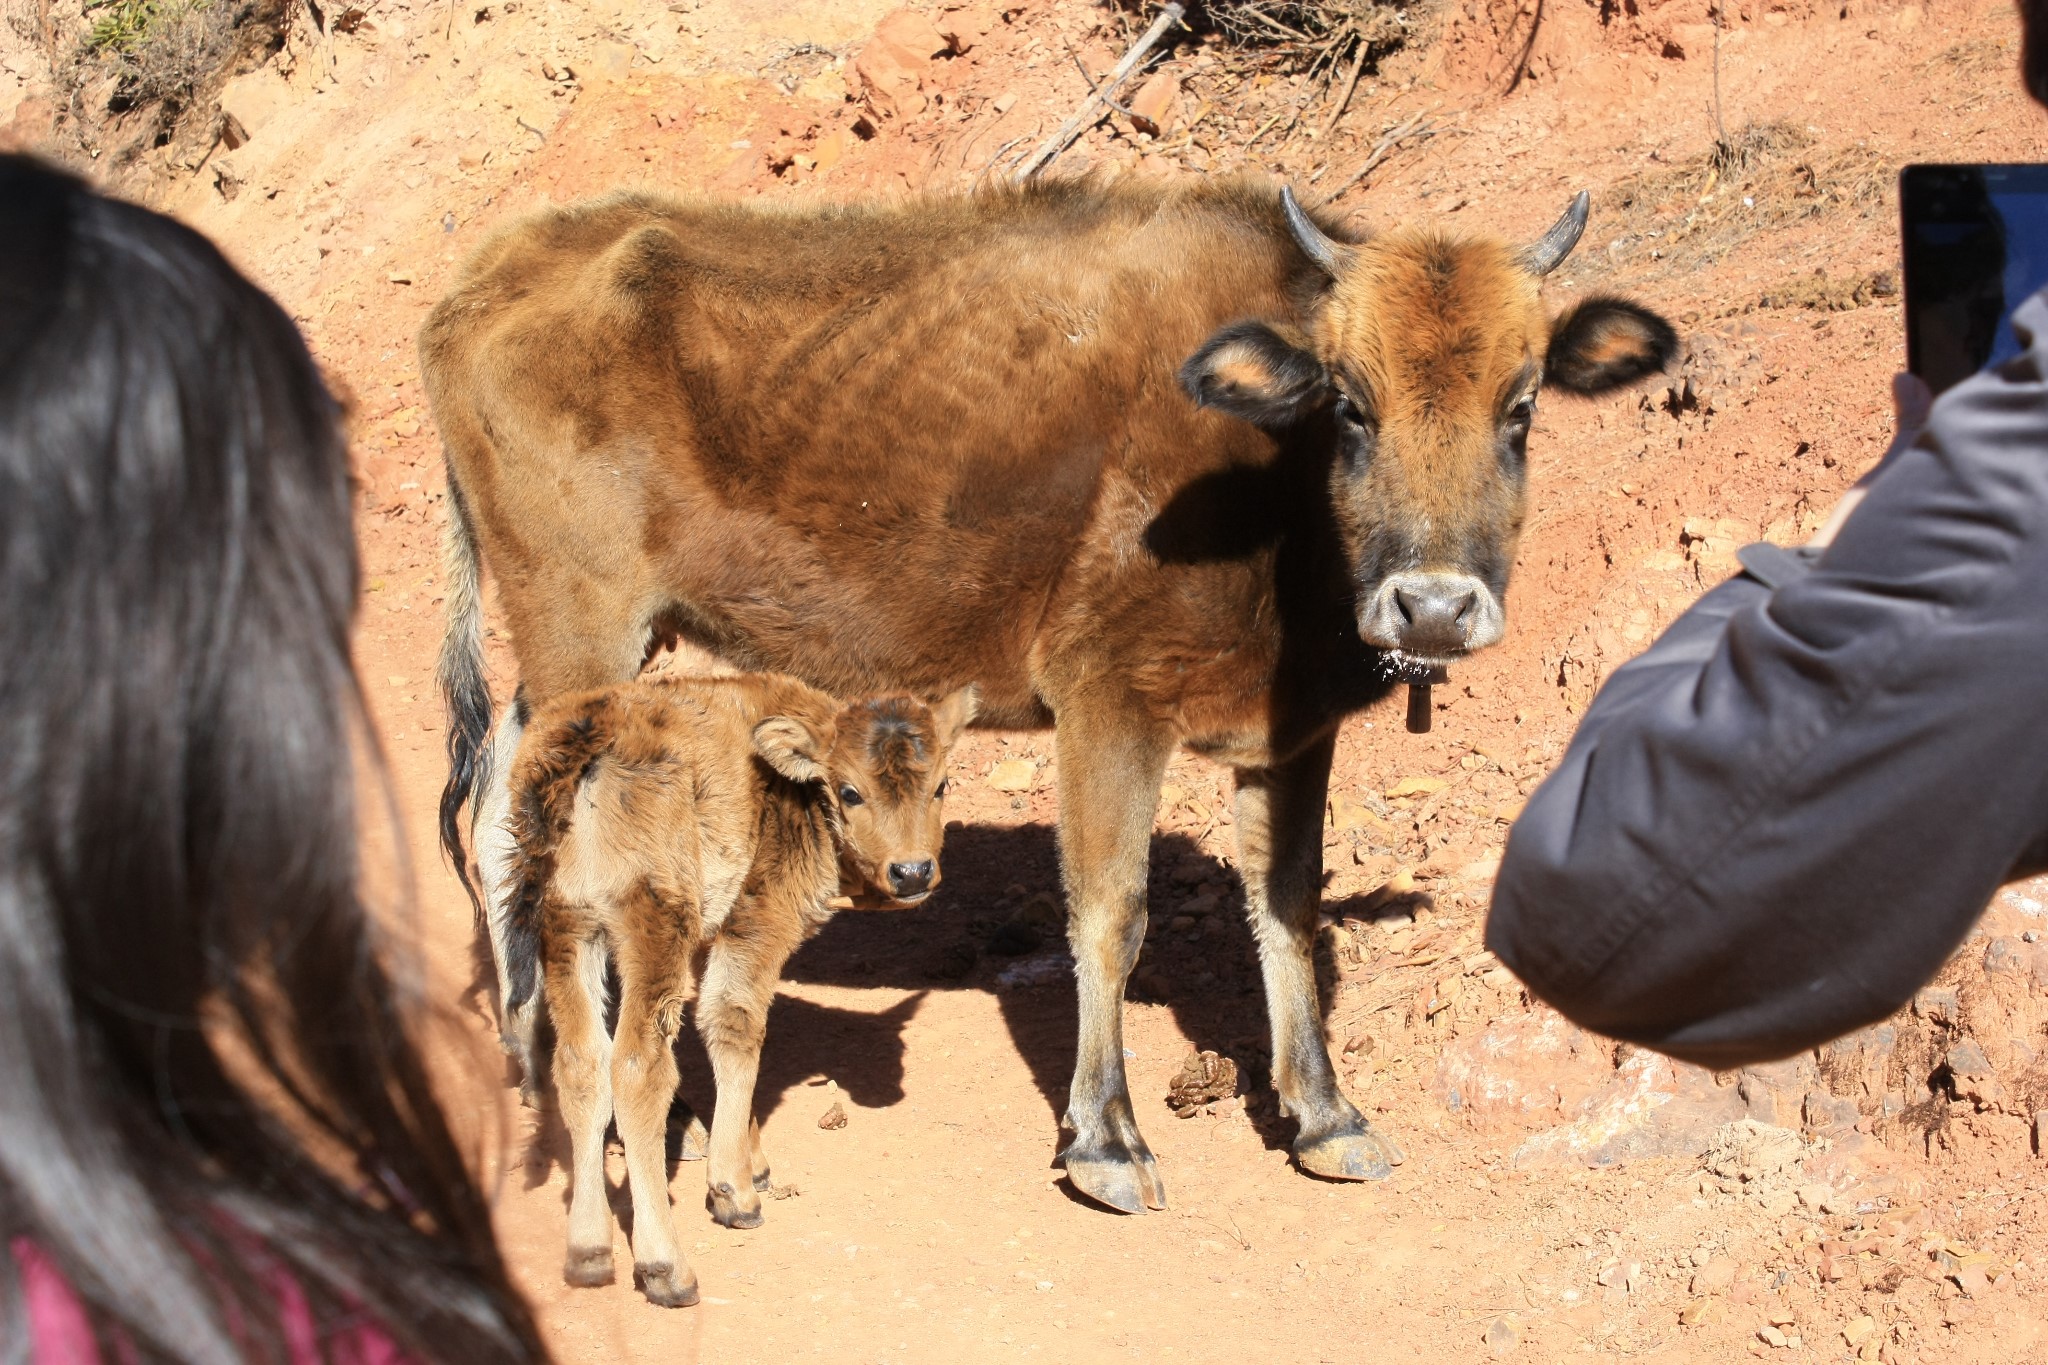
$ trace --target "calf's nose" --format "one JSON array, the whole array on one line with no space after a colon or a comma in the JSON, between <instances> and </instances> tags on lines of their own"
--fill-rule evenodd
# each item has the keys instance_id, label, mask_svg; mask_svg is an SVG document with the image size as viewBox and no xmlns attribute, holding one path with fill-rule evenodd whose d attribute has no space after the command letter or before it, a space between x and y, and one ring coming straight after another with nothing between
<instances>
[{"instance_id":1,"label":"calf's nose","mask_svg":"<svg viewBox=\"0 0 2048 1365\"><path fill-rule=\"evenodd\" d=\"M916 861L891 862L886 869L891 893L900 899L922 894L930 889L935 868L934 860L925 859Z\"/></svg>"}]
</instances>

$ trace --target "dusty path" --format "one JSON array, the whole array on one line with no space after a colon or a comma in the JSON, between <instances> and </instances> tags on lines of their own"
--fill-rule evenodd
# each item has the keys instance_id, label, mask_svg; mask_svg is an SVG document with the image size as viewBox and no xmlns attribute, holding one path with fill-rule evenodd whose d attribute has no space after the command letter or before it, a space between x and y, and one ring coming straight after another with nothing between
<instances>
[{"instance_id":1,"label":"dusty path","mask_svg":"<svg viewBox=\"0 0 2048 1365\"><path fill-rule=\"evenodd\" d=\"M1502 94L1530 16L1508 5L1452 4L1427 22L1432 41L1362 82L1333 136L1250 143L1289 84L1240 77L1213 51L1177 55L1178 132L1098 134L1063 162L1169 175L1256 165L1325 185L1415 115L1436 129L1339 202L1371 221L1426 215L1533 233L1582 185L1595 191L1594 226L1552 293L1629 288L1684 319L1689 351L1669 390L1596 406L1545 402L1531 443L1536 493L1502 646L1457 672L1428 738L1403 735L1391 710L1346 728L1331 814L1327 1006L1347 1088L1404 1142L1409 1160L1382 1186L1336 1187L1295 1174L1263 1089L1264 1015L1231 874L1226 779L1193 759L1176 762L1160 819L1149 941L1126 1016L1133 1089L1173 1199L1167 1213L1119 1219L1076 1202L1050 1166L1074 1043L1071 986L1062 975L1048 737L980 735L964 746L943 892L913 915L843 917L800 955L772 1019L759 1107L778 1183L763 1229L736 1234L700 1215L699 1166L673 1178L705 1299L694 1311L653 1310L629 1288L564 1288L562 1138L512 1101L473 992L468 909L430 841L442 741L431 684L442 480L410 338L462 254L523 208L630 185L805 200L963 183L999 148L1053 127L1121 47L1123 28L1086 0L1032 0L923 16L974 31L965 51L916 58L885 116L848 100L848 77L889 7L878 0L449 5L376 0L353 32L294 44L229 96L252 140L165 180L159 193L282 296L355 401L369 589L358 640L421 884L418 926L437 1000L462 1001L459 1104L508 1124L499 1227L564 1361L1122 1359L1341 1361L1481 1356L2047 1361L2048 1171L2028 1120L2048 1103L2048 893L2007 892L1938 986L1888 1027L1823 1056L1719 1079L1596 1043L1535 1010L1477 944L1491 858L1599 680L1730 567L1735 544L1808 531L1888 440L1886 377L1901 364L1890 177L1908 159L2040 159L2048 131L2013 79L2016 29L2005 0L1731 6L1720 49L1722 117L1748 160L1713 169L1712 30L1704 1L1549 5L1522 84ZM1177 1120L1164 1097L1192 1046L1235 1059L1243 1094ZM0 132L34 123L19 52L0 49ZM704 1063L685 1039L686 1095L707 1093ZM1415 895L1371 897L1405 871ZM816 1126L835 1101L848 1125Z\"/></svg>"}]
</instances>

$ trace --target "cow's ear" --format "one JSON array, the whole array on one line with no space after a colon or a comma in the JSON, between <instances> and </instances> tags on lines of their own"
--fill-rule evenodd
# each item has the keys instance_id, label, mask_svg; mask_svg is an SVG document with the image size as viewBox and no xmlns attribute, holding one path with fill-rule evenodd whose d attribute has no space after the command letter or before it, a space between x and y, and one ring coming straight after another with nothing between
<instances>
[{"instance_id":1,"label":"cow's ear","mask_svg":"<svg viewBox=\"0 0 2048 1365\"><path fill-rule=\"evenodd\" d=\"M1572 393L1591 397L1621 387L1664 369L1677 352L1677 337L1671 325L1658 314L1624 299L1592 295L1569 309L1554 322L1545 362L1545 384Z\"/></svg>"},{"instance_id":2,"label":"cow's ear","mask_svg":"<svg viewBox=\"0 0 2048 1365\"><path fill-rule=\"evenodd\" d=\"M1328 387L1328 373L1312 353L1293 345L1263 323L1247 322L1230 325L1215 334L1182 365L1179 380L1198 406L1212 407L1266 428L1285 426L1325 399Z\"/></svg>"},{"instance_id":3,"label":"cow's ear","mask_svg":"<svg viewBox=\"0 0 2048 1365\"><path fill-rule=\"evenodd\" d=\"M797 782L823 781L826 777L825 759L831 745L832 736L818 734L812 726L801 719L790 715L769 716L757 724L752 733L753 743L758 754L781 775Z\"/></svg>"},{"instance_id":4,"label":"cow's ear","mask_svg":"<svg viewBox=\"0 0 2048 1365\"><path fill-rule=\"evenodd\" d=\"M975 715L978 703L977 689L971 684L953 692L932 705L938 746L941 751L950 751Z\"/></svg>"}]
</instances>

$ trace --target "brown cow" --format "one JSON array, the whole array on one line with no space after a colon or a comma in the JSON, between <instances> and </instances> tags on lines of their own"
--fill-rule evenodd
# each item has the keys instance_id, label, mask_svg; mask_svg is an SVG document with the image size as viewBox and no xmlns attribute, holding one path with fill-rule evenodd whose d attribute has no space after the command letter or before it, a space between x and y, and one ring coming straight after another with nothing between
<instances>
[{"instance_id":1,"label":"brown cow","mask_svg":"<svg viewBox=\"0 0 2048 1365\"><path fill-rule=\"evenodd\" d=\"M479 655L478 554L496 572L526 692L537 699L633 676L652 637L673 631L740 667L786 671L843 696L979 684L984 724L1056 727L1062 854L1079 988L1080 1032L1062 1159L1077 1189L1119 1210L1164 1206L1164 1189L1130 1107L1120 1034L1120 991L1142 944L1148 843L1164 766L1178 743L1235 768L1240 863L1274 1031L1274 1080L1303 1169L1343 1180L1385 1176L1390 1154L1338 1088L1320 1028L1310 956L1320 889L1320 818L1338 723L1386 694L1410 665L1445 663L1496 641L1525 504L1525 445L1539 386L1596 395L1662 368L1676 344L1669 324L1636 304L1595 296L1551 317L1538 288L1583 230L1586 196L1532 246L1406 228L1348 241L1265 182L1065 183L887 204L796 209L623 196L528 218L480 248L422 330L423 373L448 455L452 514L443 683L452 714L443 837L461 865L460 811L474 789L487 915L496 923L503 810L484 744L491 722Z\"/></svg>"},{"instance_id":2,"label":"brown cow","mask_svg":"<svg viewBox=\"0 0 2048 1365\"><path fill-rule=\"evenodd\" d=\"M651 1302L682 1307L697 1301L696 1282L677 1244L667 1191L666 1122L678 1081L672 1048L692 982L698 983L696 1018L718 1084L706 1168L713 1217L729 1227L758 1227L768 1174L751 1108L767 1014L787 957L830 918L829 896L888 885L899 903L917 903L937 887L946 757L973 713L972 690L958 691L933 708L906 697L842 705L791 677L645 680L561 698L535 711L511 771L515 895L509 927L514 1011L527 1004L539 959L556 1036L554 1080L572 1146L567 1278L574 1285L612 1282L611 1217L604 1176L605 1130L616 1116L631 1188L636 1279ZM608 965L620 987L616 1029L605 1031Z\"/></svg>"}]
</instances>

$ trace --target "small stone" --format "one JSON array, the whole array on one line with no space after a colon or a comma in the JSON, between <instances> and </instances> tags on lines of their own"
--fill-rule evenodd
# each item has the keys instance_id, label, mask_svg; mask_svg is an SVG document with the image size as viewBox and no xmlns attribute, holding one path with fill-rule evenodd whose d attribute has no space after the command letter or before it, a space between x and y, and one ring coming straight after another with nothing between
<instances>
[{"instance_id":1,"label":"small stone","mask_svg":"<svg viewBox=\"0 0 2048 1365\"><path fill-rule=\"evenodd\" d=\"M834 1131L844 1129L848 1123L848 1118L841 1104L836 1100L818 1120L818 1127L823 1130Z\"/></svg>"},{"instance_id":2,"label":"small stone","mask_svg":"<svg viewBox=\"0 0 2048 1365\"><path fill-rule=\"evenodd\" d=\"M1175 125L1180 95L1179 79L1170 72L1161 71L1145 82L1131 99L1127 107L1136 130L1157 138L1166 136Z\"/></svg>"},{"instance_id":3,"label":"small stone","mask_svg":"<svg viewBox=\"0 0 2048 1365\"><path fill-rule=\"evenodd\" d=\"M1737 1272L1736 1262L1726 1257L1712 1257L1694 1273L1691 1283L1692 1292L1696 1294L1725 1294L1733 1287Z\"/></svg>"},{"instance_id":4,"label":"small stone","mask_svg":"<svg viewBox=\"0 0 2048 1365\"><path fill-rule=\"evenodd\" d=\"M1031 759L1015 758L1001 761L995 765L988 777L988 785L999 792L1020 793L1030 791L1034 782L1037 766Z\"/></svg>"},{"instance_id":5,"label":"small stone","mask_svg":"<svg viewBox=\"0 0 2048 1365\"><path fill-rule=\"evenodd\" d=\"M1877 1326L1875 1318L1867 1314L1851 1320L1842 1330L1843 1337L1852 1348L1858 1347L1876 1332Z\"/></svg>"},{"instance_id":6,"label":"small stone","mask_svg":"<svg viewBox=\"0 0 2048 1365\"><path fill-rule=\"evenodd\" d=\"M1774 1348L1785 1348L1788 1344L1786 1335L1776 1327L1767 1325L1758 1329L1756 1336L1767 1345Z\"/></svg>"},{"instance_id":7,"label":"small stone","mask_svg":"<svg viewBox=\"0 0 2048 1365\"><path fill-rule=\"evenodd\" d=\"M1403 778L1384 793L1390 799L1432 794L1442 790L1447 784L1443 779L1421 776L1411 776Z\"/></svg>"},{"instance_id":8,"label":"small stone","mask_svg":"<svg viewBox=\"0 0 2048 1365\"><path fill-rule=\"evenodd\" d=\"M1989 1277L1982 1265L1972 1263L1964 1265L1951 1276L1965 1296L1973 1299L1982 1297L1990 1291Z\"/></svg>"},{"instance_id":9,"label":"small stone","mask_svg":"<svg viewBox=\"0 0 2048 1365\"><path fill-rule=\"evenodd\" d=\"M1514 1324L1506 1317L1497 1317L1490 1323L1483 1336L1484 1344L1496 1354L1505 1354L1514 1350L1519 1344L1519 1334Z\"/></svg>"}]
</instances>

